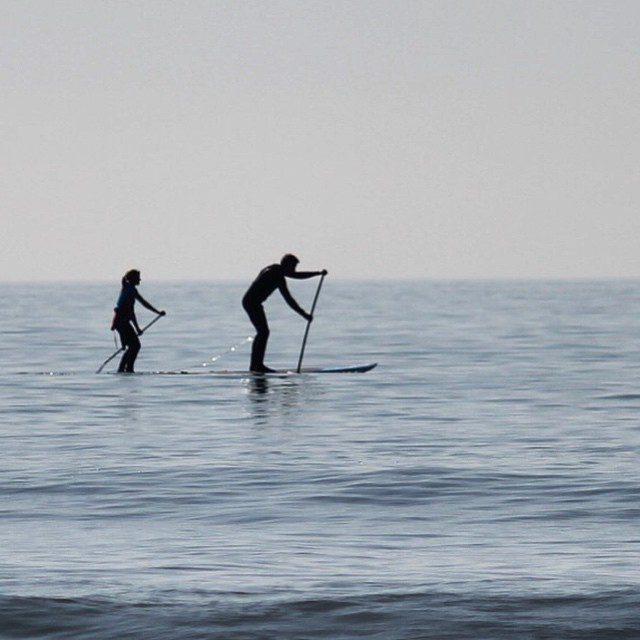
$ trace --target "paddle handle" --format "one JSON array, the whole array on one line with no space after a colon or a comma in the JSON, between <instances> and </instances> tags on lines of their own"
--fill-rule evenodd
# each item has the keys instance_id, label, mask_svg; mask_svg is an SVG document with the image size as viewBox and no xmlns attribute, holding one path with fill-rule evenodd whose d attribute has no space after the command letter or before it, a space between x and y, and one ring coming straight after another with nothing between
<instances>
[{"instance_id":1,"label":"paddle handle","mask_svg":"<svg viewBox=\"0 0 640 640\"><path fill-rule=\"evenodd\" d=\"M143 333L156 322L162 317L165 315L164 313L162 314L157 314L156 317L143 327L140 333Z\"/></svg>"},{"instance_id":2,"label":"paddle handle","mask_svg":"<svg viewBox=\"0 0 640 640\"><path fill-rule=\"evenodd\" d=\"M311 323L311 319L307 323L302 344L297 367L297 373L301 373L301 367L305 349ZM310 312L310 315L313 316L316 305L320 292L326 274L324 272L321 276L314 298Z\"/></svg>"},{"instance_id":3,"label":"paddle handle","mask_svg":"<svg viewBox=\"0 0 640 640\"><path fill-rule=\"evenodd\" d=\"M116 351L103 362L96 372L98 375L110 361L123 351L124 351L124 347L121 347ZM141 333L143 333L163 316L159 313L155 318L142 328Z\"/></svg>"}]
</instances>

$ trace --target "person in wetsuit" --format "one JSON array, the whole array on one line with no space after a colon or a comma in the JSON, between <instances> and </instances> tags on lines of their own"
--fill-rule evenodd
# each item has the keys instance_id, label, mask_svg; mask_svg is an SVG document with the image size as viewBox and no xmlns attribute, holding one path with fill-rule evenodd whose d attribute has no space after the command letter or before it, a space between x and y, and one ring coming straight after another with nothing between
<instances>
[{"instance_id":1,"label":"person in wetsuit","mask_svg":"<svg viewBox=\"0 0 640 640\"><path fill-rule=\"evenodd\" d=\"M310 322L313 318L299 306L290 293L286 283L286 278L301 279L306 279L317 276L326 275L328 271L299 272L295 270L299 261L293 254L285 254L279 264L272 264L262 270L247 290L242 300L242 305L249 317L257 332L252 345L250 371L262 373L274 371L264 364L264 357L270 332L263 306L264 301L277 289L291 308Z\"/></svg>"},{"instance_id":2,"label":"person in wetsuit","mask_svg":"<svg viewBox=\"0 0 640 640\"><path fill-rule=\"evenodd\" d=\"M129 270L122 279L122 287L114 312L111 328L119 333L122 345L125 350L118 368L118 372L124 372L133 373L135 360L140 349L140 341L138 337L143 332L140 328L134 310L134 306L136 299L146 308L161 316L166 315L164 311L159 311L142 297L136 288L141 282L140 272L136 270Z\"/></svg>"}]
</instances>

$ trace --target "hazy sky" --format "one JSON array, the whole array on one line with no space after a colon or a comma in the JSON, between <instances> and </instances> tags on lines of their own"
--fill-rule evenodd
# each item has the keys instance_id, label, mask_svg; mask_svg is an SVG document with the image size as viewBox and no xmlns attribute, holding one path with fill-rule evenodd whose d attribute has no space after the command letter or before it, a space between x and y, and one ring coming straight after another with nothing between
<instances>
[{"instance_id":1,"label":"hazy sky","mask_svg":"<svg viewBox=\"0 0 640 640\"><path fill-rule=\"evenodd\" d=\"M251 279L258 269L290 251L300 256L302 268L327 268L335 278L598 277L640 276L640 5L639 1L381 1L0 0L0 125L2 133L0 280L118 280L127 268L141 268L144 279Z\"/></svg>"}]
</instances>

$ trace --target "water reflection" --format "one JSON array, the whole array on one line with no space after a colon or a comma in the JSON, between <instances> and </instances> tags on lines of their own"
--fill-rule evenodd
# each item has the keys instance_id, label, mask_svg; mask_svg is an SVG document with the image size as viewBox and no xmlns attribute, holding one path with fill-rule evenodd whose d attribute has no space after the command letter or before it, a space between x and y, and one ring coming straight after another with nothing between
<instances>
[{"instance_id":1,"label":"water reflection","mask_svg":"<svg viewBox=\"0 0 640 640\"><path fill-rule=\"evenodd\" d=\"M260 375L254 375L246 380L247 395L249 403L249 409L257 424L263 425L276 422L280 425L285 425L294 423L299 416L301 410L305 403L306 393L309 388L309 381L300 376L275 377Z\"/></svg>"},{"instance_id":2,"label":"water reflection","mask_svg":"<svg viewBox=\"0 0 640 640\"><path fill-rule=\"evenodd\" d=\"M248 380L250 396L257 396L254 400L261 401L260 396L265 395L269 392L269 382L267 376L261 375L252 375Z\"/></svg>"}]
</instances>

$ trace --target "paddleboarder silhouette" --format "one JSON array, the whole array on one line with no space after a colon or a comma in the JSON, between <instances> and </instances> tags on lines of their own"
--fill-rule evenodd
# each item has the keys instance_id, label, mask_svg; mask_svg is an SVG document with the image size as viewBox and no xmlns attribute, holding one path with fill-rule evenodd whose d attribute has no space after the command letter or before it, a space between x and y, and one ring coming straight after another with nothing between
<instances>
[{"instance_id":1,"label":"paddleboarder silhouette","mask_svg":"<svg viewBox=\"0 0 640 640\"><path fill-rule=\"evenodd\" d=\"M291 295L286 283L286 278L299 279L306 279L327 274L327 270L303 272L295 270L299 262L298 258L291 254L285 254L279 264L273 264L266 267L261 271L246 292L242 300L242 305L257 332L252 345L250 371L258 373L274 372L263 363L270 331L263 305L266 299L278 288L286 303L295 311L309 322L314 318L302 309Z\"/></svg>"},{"instance_id":2,"label":"paddleboarder silhouette","mask_svg":"<svg viewBox=\"0 0 640 640\"><path fill-rule=\"evenodd\" d=\"M115 330L119 333L122 345L125 350L118 368L118 372L133 373L135 361L141 346L138 336L142 335L143 331L138 324L134 309L136 299L146 308L160 316L166 315L165 311L159 311L141 296L136 287L141 283L141 272L137 270L129 270L122 279L122 288L117 301L111 326L111 331Z\"/></svg>"}]
</instances>

